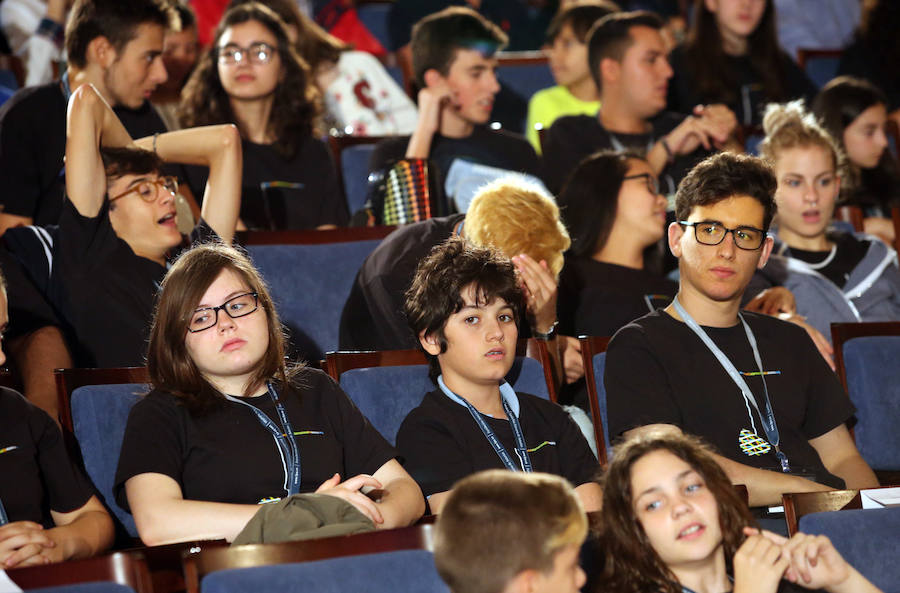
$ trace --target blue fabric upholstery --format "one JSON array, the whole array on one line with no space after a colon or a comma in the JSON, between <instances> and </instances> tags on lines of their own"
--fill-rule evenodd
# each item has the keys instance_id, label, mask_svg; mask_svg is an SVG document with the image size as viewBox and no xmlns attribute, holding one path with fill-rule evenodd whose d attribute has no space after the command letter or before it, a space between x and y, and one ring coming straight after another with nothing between
<instances>
[{"instance_id":1,"label":"blue fabric upholstery","mask_svg":"<svg viewBox=\"0 0 900 593\"><path fill-rule=\"evenodd\" d=\"M368 186L368 163L371 154L374 150L376 144L360 144L346 147L341 152L341 171L348 207L351 214L361 210L365 204Z\"/></svg>"},{"instance_id":2,"label":"blue fabric upholstery","mask_svg":"<svg viewBox=\"0 0 900 593\"><path fill-rule=\"evenodd\" d=\"M594 373L598 402L600 411L605 445L607 451L611 456L612 450L610 439L604 379L605 367L605 352L601 352L593 356L592 361L593 373Z\"/></svg>"},{"instance_id":3,"label":"blue fabric upholstery","mask_svg":"<svg viewBox=\"0 0 900 593\"><path fill-rule=\"evenodd\" d=\"M858 422L855 426L855 440L860 453L873 469L886 470L900 470L900 381L900 336L871 336L852 339L844 343L843 352L849 396L857 409L856 415Z\"/></svg>"},{"instance_id":4,"label":"blue fabric upholstery","mask_svg":"<svg viewBox=\"0 0 900 593\"><path fill-rule=\"evenodd\" d=\"M424 394L437 388L429 379L427 365L404 365L353 369L340 375L340 385L351 399L379 432L394 445L397 431L406 415L420 403ZM549 399L548 392L541 365L535 359L519 357L506 377L514 389Z\"/></svg>"},{"instance_id":5,"label":"blue fabric upholstery","mask_svg":"<svg viewBox=\"0 0 900 593\"><path fill-rule=\"evenodd\" d=\"M435 568L432 554L424 550L405 550L376 554L344 557L301 563L282 564L216 571L207 575L201 582L202 593L257 593L261 591L285 593L344 593L350 591L363 591L367 593L398 593L403 592L432 593L449 593L449 589L440 578Z\"/></svg>"},{"instance_id":6,"label":"blue fabric upholstery","mask_svg":"<svg viewBox=\"0 0 900 593\"><path fill-rule=\"evenodd\" d=\"M359 19L374 37L387 49L391 49L390 37L388 23L389 14L392 7L392 3L362 3L357 5L357 15Z\"/></svg>"},{"instance_id":7,"label":"blue fabric upholstery","mask_svg":"<svg viewBox=\"0 0 900 593\"><path fill-rule=\"evenodd\" d=\"M823 56L815 57L807 56L805 67L805 72L812 82L820 89L837 75L840 62L840 57L832 56Z\"/></svg>"},{"instance_id":8,"label":"blue fabric upholstery","mask_svg":"<svg viewBox=\"0 0 900 593\"><path fill-rule=\"evenodd\" d=\"M80 387L72 392L71 400L74 434L79 443L86 470L107 506L121 522L132 537L138 536L132 515L117 505L113 495L114 479L128 416L131 408L149 388L144 384L113 384Z\"/></svg>"},{"instance_id":9,"label":"blue fabric upholstery","mask_svg":"<svg viewBox=\"0 0 900 593\"><path fill-rule=\"evenodd\" d=\"M28 589L29 593L135 593L134 589L128 586L112 582L91 582L89 583L83 583L34 589Z\"/></svg>"},{"instance_id":10,"label":"blue fabric upholstery","mask_svg":"<svg viewBox=\"0 0 900 593\"><path fill-rule=\"evenodd\" d=\"M799 519L799 531L815 535L826 535L844 558L862 574L887 593L900 593L900 562L897 562L897 551L900 547L900 507L879 509L849 510L815 513L803 516Z\"/></svg>"},{"instance_id":11,"label":"blue fabric upholstery","mask_svg":"<svg viewBox=\"0 0 900 593\"><path fill-rule=\"evenodd\" d=\"M356 275L364 260L378 244L379 240L340 243L276 245L248 245L250 256L268 284L282 322L289 330L294 348L303 356L311 360L320 360L328 350L337 350L340 316Z\"/></svg>"},{"instance_id":12,"label":"blue fabric upholstery","mask_svg":"<svg viewBox=\"0 0 900 593\"><path fill-rule=\"evenodd\" d=\"M542 63L519 65L499 65L496 71L497 78L501 84L527 100L536 92L542 89L555 86L555 82L547 62Z\"/></svg>"}]
</instances>

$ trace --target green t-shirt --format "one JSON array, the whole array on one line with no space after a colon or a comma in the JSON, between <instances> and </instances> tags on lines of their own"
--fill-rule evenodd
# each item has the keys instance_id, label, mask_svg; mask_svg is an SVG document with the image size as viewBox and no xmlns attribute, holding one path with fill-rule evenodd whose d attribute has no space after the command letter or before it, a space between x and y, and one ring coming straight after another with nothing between
<instances>
[{"instance_id":1,"label":"green t-shirt","mask_svg":"<svg viewBox=\"0 0 900 593\"><path fill-rule=\"evenodd\" d=\"M538 132L535 128L535 124L541 124L547 130L558 117L573 115L595 115L600 109L600 101L583 101L572 95L565 86L555 86L536 92L529 101L526 135L539 155L541 150Z\"/></svg>"}]
</instances>

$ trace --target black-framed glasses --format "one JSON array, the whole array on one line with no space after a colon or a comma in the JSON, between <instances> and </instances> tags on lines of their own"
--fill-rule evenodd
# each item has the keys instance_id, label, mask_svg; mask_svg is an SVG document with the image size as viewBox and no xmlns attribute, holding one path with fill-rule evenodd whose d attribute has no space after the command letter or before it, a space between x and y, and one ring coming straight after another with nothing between
<instances>
[{"instance_id":1,"label":"black-framed glasses","mask_svg":"<svg viewBox=\"0 0 900 593\"><path fill-rule=\"evenodd\" d=\"M655 195L659 195L659 183L656 177L649 173L640 173L642 174L628 175L623 178L625 180L640 179L644 177L648 191Z\"/></svg>"},{"instance_id":2,"label":"black-framed glasses","mask_svg":"<svg viewBox=\"0 0 900 593\"><path fill-rule=\"evenodd\" d=\"M132 193L137 193L145 202L154 202L158 197L158 193L159 187L173 195L177 194L178 188L178 183L176 177L165 176L152 180L143 180L118 195L109 198L110 203L126 196Z\"/></svg>"},{"instance_id":3,"label":"black-framed glasses","mask_svg":"<svg viewBox=\"0 0 900 593\"><path fill-rule=\"evenodd\" d=\"M717 222L697 222L679 221L679 225L693 227L696 241L705 245L717 245L721 243L727 234L731 232L734 243L738 248L746 250L755 250L760 248L766 236L766 231L750 226L741 226L734 228L728 228Z\"/></svg>"},{"instance_id":4,"label":"black-framed glasses","mask_svg":"<svg viewBox=\"0 0 900 593\"><path fill-rule=\"evenodd\" d=\"M237 295L226 301L221 306L200 308L194 311L189 319L188 331L194 333L208 329L218 324L218 311L223 311L230 317L234 319L248 315L258 310L258 292L248 292Z\"/></svg>"},{"instance_id":5,"label":"black-framed glasses","mask_svg":"<svg viewBox=\"0 0 900 593\"><path fill-rule=\"evenodd\" d=\"M230 44L220 48L217 51L219 62L228 65L232 65L240 63L246 59L253 64L267 64L278 50L274 47L264 42L259 42L251 45L245 48Z\"/></svg>"}]
</instances>

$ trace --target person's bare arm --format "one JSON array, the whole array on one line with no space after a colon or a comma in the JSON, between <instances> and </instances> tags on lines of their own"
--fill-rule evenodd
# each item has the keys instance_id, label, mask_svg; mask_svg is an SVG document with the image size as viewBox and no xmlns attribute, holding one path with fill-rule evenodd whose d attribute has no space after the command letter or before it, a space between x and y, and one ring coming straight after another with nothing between
<instances>
[{"instance_id":1,"label":"person's bare arm","mask_svg":"<svg viewBox=\"0 0 900 593\"><path fill-rule=\"evenodd\" d=\"M376 527L385 529L410 525L424 514L425 502L420 488L395 458L387 462L372 475L383 485L383 495L377 503L382 515L384 522Z\"/></svg>"},{"instance_id":2,"label":"person's bare arm","mask_svg":"<svg viewBox=\"0 0 900 593\"><path fill-rule=\"evenodd\" d=\"M130 478L125 482L126 493L140 537L145 544L150 546L196 539L225 539L231 542L258 511L259 505L235 504L185 500L180 487L171 477L157 473L143 473Z\"/></svg>"},{"instance_id":3,"label":"person's bare arm","mask_svg":"<svg viewBox=\"0 0 900 593\"><path fill-rule=\"evenodd\" d=\"M407 147L406 158L416 158L425 159L429 157L431 145L434 136L440 129L441 114L444 109L452 109L452 92L446 84L442 84L435 87L425 87L418 93L418 101L419 115L416 126Z\"/></svg>"},{"instance_id":4,"label":"person's bare arm","mask_svg":"<svg viewBox=\"0 0 900 593\"><path fill-rule=\"evenodd\" d=\"M878 481L874 473L860 455L846 426L842 424L823 435L809 441L818 454L824 465L829 472L843 479L848 489L858 489L878 486Z\"/></svg>"},{"instance_id":5,"label":"person's bare arm","mask_svg":"<svg viewBox=\"0 0 900 593\"><path fill-rule=\"evenodd\" d=\"M574 488L575 492L578 496L586 513L601 510L602 504L602 490L599 484L593 482L589 482L578 486Z\"/></svg>"},{"instance_id":6,"label":"person's bare arm","mask_svg":"<svg viewBox=\"0 0 900 593\"><path fill-rule=\"evenodd\" d=\"M109 106L92 85L86 84L76 89L69 100L67 116L66 165L66 192L68 198L83 217L97 217L106 196L107 187L105 171L100 153L100 147L127 146L133 144L130 136Z\"/></svg>"},{"instance_id":7,"label":"person's bare arm","mask_svg":"<svg viewBox=\"0 0 900 593\"><path fill-rule=\"evenodd\" d=\"M0 212L0 235L2 235L7 229L19 226L28 226L33 224L33 218L29 217L4 213Z\"/></svg>"},{"instance_id":8,"label":"person's bare arm","mask_svg":"<svg viewBox=\"0 0 900 593\"><path fill-rule=\"evenodd\" d=\"M438 493L431 494L428 500L429 506L432 514L439 514L449 495L450 490Z\"/></svg>"},{"instance_id":9,"label":"person's bare arm","mask_svg":"<svg viewBox=\"0 0 900 593\"><path fill-rule=\"evenodd\" d=\"M240 208L242 173L242 152L239 132L233 123L185 129L158 135L139 139L135 143L138 147L150 150L156 149L157 154L165 161L209 167L209 178L203 195L201 216L225 243L232 243Z\"/></svg>"},{"instance_id":10,"label":"person's bare arm","mask_svg":"<svg viewBox=\"0 0 900 593\"><path fill-rule=\"evenodd\" d=\"M58 417L58 405L56 383L53 370L57 368L69 368L73 366L72 360L61 331L56 326L46 326L9 341L9 351L17 366L23 381L23 390L26 398L49 414L55 421Z\"/></svg>"},{"instance_id":11,"label":"person's bare arm","mask_svg":"<svg viewBox=\"0 0 900 593\"><path fill-rule=\"evenodd\" d=\"M718 464L726 473L733 484L745 484L748 490L750 506L778 505L782 503L782 493L791 492L829 491L833 488L803 478L795 475L755 468L732 460L714 453L713 456ZM635 435L653 431L666 430L682 432L677 426L666 424L655 424L644 426L627 431L624 435L627 439Z\"/></svg>"}]
</instances>

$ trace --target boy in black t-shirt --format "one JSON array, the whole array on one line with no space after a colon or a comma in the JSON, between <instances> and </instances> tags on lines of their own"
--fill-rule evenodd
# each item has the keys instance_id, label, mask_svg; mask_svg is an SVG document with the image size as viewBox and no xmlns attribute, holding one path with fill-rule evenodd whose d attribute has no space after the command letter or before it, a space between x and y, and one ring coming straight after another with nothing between
<instances>
[{"instance_id":1,"label":"boy in black t-shirt","mask_svg":"<svg viewBox=\"0 0 900 593\"><path fill-rule=\"evenodd\" d=\"M429 361L430 375L439 388L425 395L421 404L407 416L397 434L397 445L406 461L406 468L428 497L432 512L439 512L453 484L462 477L483 469L504 468L515 471L543 471L564 476L573 484L587 511L600 509L600 487L592 481L600 469L582 433L561 407L530 394L516 393L504 379L515 359L518 334L517 323L523 313L522 293L513 263L498 252L469 244L456 236L438 247L421 263L407 295L405 310L409 323Z\"/></svg>"},{"instance_id":2,"label":"boy in black t-shirt","mask_svg":"<svg viewBox=\"0 0 900 593\"><path fill-rule=\"evenodd\" d=\"M751 506L779 504L783 492L821 491L844 487L856 489L878 485L876 478L856 448L845 424L854 411L839 383L802 329L768 316L740 312L741 299L756 268L766 265L774 240L766 235L776 209L773 197L777 183L770 169L758 158L722 153L699 163L680 184L676 198L676 220L668 228L668 246L679 260L680 288L671 306L636 320L618 332L608 346L604 379L611 436L636 434L662 427L702 436L717 449L716 459L734 483L747 484Z\"/></svg>"}]
</instances>

